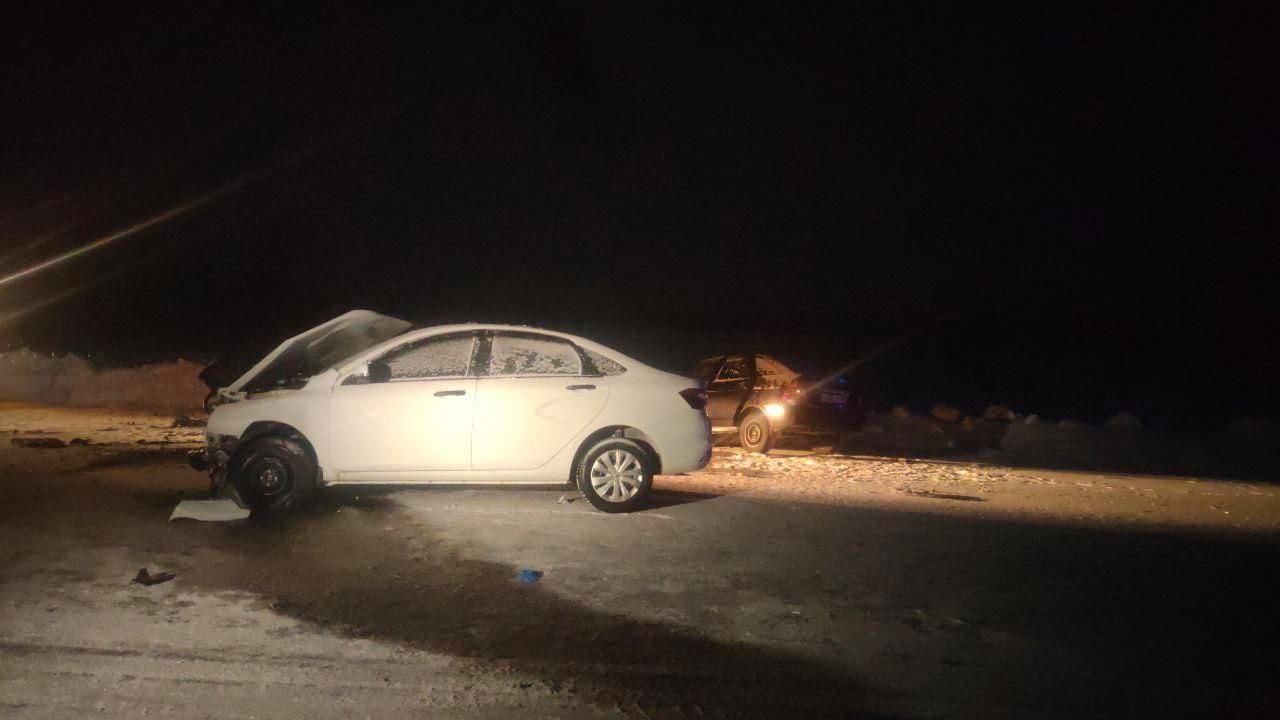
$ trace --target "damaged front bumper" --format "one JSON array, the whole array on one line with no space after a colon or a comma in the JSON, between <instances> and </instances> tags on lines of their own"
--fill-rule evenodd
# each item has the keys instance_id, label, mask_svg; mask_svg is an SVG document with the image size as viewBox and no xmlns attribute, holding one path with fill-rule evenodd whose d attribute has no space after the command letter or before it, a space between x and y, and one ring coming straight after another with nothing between
<instances>
[{"instance_id":1,"label":"damaged front bumper","mask_svg":"<svg viewBox=\"0 0 1280 720\"><path fill-rule=\"evenodd\" d=\"M234 493L234 488L228 483L229 475L229 462L239 441L235 436L228 436L211 434L206 437L206 448L195 450L188 454L188 461L192 468L198 471L208 473L210 480L210 497L215 499L227 491Z\"/></svg>"}]
</instances>

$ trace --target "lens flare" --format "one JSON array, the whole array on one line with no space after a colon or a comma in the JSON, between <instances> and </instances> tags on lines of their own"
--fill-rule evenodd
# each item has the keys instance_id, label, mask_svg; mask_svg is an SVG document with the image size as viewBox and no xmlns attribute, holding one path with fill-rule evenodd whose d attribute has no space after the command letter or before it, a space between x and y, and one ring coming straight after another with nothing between
<instances>
[{"instance_id":1,"label":"lens flare","mask_svg":"<svg viewBox=\"0 0 1280 720\"><path fill-rule=\"evenodd\" d=\"M245 181L241 180L222 187L115 233L98 239L26 268L0 278L0 287L38 273L65 262L99 249L116 241L126 238L173 219L224 195L240 187Z\"/></svg>"},{"instance_id":2,"label":"lens flare","mask_svg":"<svg viewBox=\"0 0 1280 720\"><path fill-rule=\"evenodd\" d=\"M89 289L100 284L114 279L129 273L149 262L151 255L125 264L114 266L108 271L97 274L92 280L70 288L62 292L37 301L13 311L0 315L0 327Z\"/></svg>"},{"instance_id":3,"label":"lens flare","mask_svg":"<svg viewBox=\"0 0 1280 720\"><path fill-rule=\"evenodd\" d=\"M7 264L10 260L35 249L64 234L76 225L76 222L72 222L58 229L37 237L33 240L25 245L14 250L0 257L0 265Z\"/></svg>"},{"instance_id":4,"label":"lens flare","mask_svg":"<svg viewBox=\"0 0 1280 720\"><path fill-rule=\"evenodd\" d=\"M65 299L85 290L95 283L85 283L53 296L44 299L0 316L0 326L3 326L24 316Z\"/></svg>"}]
</instances>

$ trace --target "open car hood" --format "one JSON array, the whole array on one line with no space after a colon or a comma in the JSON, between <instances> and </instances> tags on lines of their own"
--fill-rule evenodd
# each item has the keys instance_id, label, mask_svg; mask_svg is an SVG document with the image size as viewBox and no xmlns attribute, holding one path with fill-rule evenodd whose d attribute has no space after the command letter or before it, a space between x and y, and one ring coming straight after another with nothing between
<instances>
[{"instance_id":1,"label":"open car hood","mask_svg":"<svg viewBox=\"0 0 1280 720\"><path fill-rule=\"evenodd\" d=\"M238 395L299 387L308 379L379 343L401 334L411 327L411 323L365 310L353 310L285 341L236 380L220 392Z\"/></svg>"}]
</instances>

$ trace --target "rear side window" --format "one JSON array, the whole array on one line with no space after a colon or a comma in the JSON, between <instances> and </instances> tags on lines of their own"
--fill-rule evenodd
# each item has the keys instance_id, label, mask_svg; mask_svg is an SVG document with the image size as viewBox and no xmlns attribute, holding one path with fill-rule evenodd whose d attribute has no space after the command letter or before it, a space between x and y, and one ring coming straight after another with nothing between
<instances>
[{"instance_id":1,"label":"rear side window","mask_svg":"<svg viewBox=\"0 0 1280 720\"><path fill-rule=\"evenodd\" d=\"M602 374L606 376L610 376L619 375L627 371L626 367L608 357L589 349L583 349L583 350L597 370Z\"/></svg>"},{"instance_id":2,"label":"rear side window","mask_svg":"<svg viewBox=\"0 0 1280 720\"><path fill-rule=\"evenodd\" d=\"M717 381L733 381L746 379L749 374L747 363L744 358L729 358L721 369L716 378Z\"/></svg>"},{"instance_id":3,"label":"rear side window","mask_svg":"<svg viewBox=\"0 0 1280 720\"><path fill-rule=\"evenodd\" d=\"M414 379L463 376L467 375L476 340L474 336L461 336L431 340L395 351L386 357L385 361L391 370L391 379Z\"/></svg>"},{"instance_id":4,"label":"rear side window","mask_svg":"<svg viewBox=\"0 0 1280 720\"><path fill-rule=\"evenodd\" d=\"M493 338L488 368L489 376L547 375L581 375L582 364L576 348L568 342L550 338L499 334Z\"/></svg>"}]
</instances>

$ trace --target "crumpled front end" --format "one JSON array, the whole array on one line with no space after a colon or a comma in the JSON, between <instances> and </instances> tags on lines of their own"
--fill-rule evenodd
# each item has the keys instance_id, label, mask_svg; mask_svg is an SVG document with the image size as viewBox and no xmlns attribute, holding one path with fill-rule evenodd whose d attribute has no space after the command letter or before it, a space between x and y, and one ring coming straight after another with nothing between
<instances>
[{"instance_id":1,"label":"crumpled front end","mask_svg":"<svg viewBox=\"0 0 1280 720\"><path fill-rule=\"evenodd\" d=\"M229 463L240 440L237 436L206 433L206 448L192 451L188 456L189 464L198 471L208 472L210 479L210 498L218 498L229 486Z\"/></svg>"}]
</instances>

